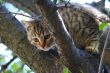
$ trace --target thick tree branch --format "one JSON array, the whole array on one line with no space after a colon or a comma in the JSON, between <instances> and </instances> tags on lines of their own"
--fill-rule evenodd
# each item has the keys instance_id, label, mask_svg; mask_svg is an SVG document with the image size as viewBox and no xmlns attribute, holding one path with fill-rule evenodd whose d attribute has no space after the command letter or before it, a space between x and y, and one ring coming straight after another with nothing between
<instances>
[{"instance_id":1,"label":"thick tree branch","mask_svg":"<svg viewBox=\"0 0 110 73\"><path fill-rule=\"evenodd\" d=\"M13 4L13 5L19 9L21 9L29 13L30 15L35 16L36 16L37 13L38 15L38 12L35 7L34 2L34 0L15 0L17 1L13 0L7 0L5 1Z\"/></svg>"}]
</instances>

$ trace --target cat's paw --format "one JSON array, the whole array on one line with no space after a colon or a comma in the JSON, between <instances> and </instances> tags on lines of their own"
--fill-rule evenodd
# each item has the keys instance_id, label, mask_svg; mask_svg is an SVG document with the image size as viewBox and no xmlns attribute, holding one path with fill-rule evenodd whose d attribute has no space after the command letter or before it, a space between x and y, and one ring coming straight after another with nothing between
<instances>
[{"instance_id":1,"label":"cat's paw","mask_svg":"<svg viewBox=\"0 0 110 73\"><path fill-rule=\"evenodd\" d=\"M99 53L99 50L96 48L90 47L86 47L85 51L86 50L89 54L96 55L100 54Z\"/></svg>"}]
</instances>

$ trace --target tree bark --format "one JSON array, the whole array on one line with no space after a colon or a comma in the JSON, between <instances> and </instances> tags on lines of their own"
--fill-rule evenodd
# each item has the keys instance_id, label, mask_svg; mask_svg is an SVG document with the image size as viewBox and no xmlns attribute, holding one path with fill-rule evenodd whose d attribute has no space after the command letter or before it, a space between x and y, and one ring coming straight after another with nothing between
<instances>
[{"instance_id":1,"label":"tree bark","mask_svg":"<svg viewBox=\"0 0 110 73\"><path fill-rule=\"evenodd\" d=\"M14 6L25 11L26 13L27 11L30 15L35 16L39 14L37 9L36 9L34 4L34 0L15 0L17 1L13 0L7 0L6 2L12 3Z\"/></svg>"}]
</instances>

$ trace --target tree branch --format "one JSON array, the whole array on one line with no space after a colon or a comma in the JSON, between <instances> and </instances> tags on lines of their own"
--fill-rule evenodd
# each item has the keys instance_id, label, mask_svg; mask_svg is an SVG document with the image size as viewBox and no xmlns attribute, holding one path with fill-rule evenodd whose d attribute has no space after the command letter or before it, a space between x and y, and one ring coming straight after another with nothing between
<instances>
[{"instance_id":1,"label":"tree branch","mask_svg":"<svg viewBox=\"0 0 110 73\"><path fill-rule=\"evenodd\" d=\"M0 12L0 14L12 14L21 15L29 18L36 19L36 17L31 17L33 16L26 15L22 13L10 12Z\"/></svg>"},{"instance_id":2,"label":"tree branch","mask_svg":"<svg viewBox=\"0 0 110 73\"><path fill-rule=\"evenodd\" d=\"M27 12L33 16L35 16L37 14L38 16L38 10L36 10L34 4L34 0L27 0L29 1L25 0L20 1L22 0L15 0L17 1L13 0L7 0L5 1L11 3L16 7L18 7L18 9L21 9Z\"/></svg>"},{"instance_id":3,"label":"tree branch","mask_svg":"<svg viewBox=\"0 0 110 73\"><path fill-rule=\"evenodd\" d=\"M4 65L1 66L1 68L0 72L1 72L7 69L7 68L17 57L18 56L14 56L9 62Z\"/></svg>"}]
</instances>

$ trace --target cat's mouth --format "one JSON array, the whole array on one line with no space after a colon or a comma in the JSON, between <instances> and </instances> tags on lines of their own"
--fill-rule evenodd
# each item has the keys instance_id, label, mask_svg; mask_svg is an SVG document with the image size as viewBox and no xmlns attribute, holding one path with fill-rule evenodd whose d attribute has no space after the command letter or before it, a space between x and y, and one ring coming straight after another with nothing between
<instances>
[{"instance_id":1,"label":"cat's mouth","mask_svg":"<svg viewBox=\"0 0 110 73\"><path fill-rule=\"evenodd\" d=\"M45 51L49 51L50 48L52 48L52 46L47 46L46 43L38 43L40 44L36 43L37 44L33 46L35 46L39 49Z\"/></svg>"},{"instance_id":2,"label":"cat's mouth","mask_svg":"<svg viewBox=\"0 0 110 73\"><path fill-rule=\"evenodd\" d=\"M44 51L49 51L50 48L37 48Z\"/></svg>"},{"instance_id":3,"label":"cat's mouth","mask_svg":"<svg viewBox=\"0 0 110 73\"><path fill-rule=\"evenodd\" d=\"M45 51L48 51L53 48L54 45L49 46L45 45L44 47L39 46L38 49Z\"/></svg>"},{"instance_id":4,"label":"cat's mouth","mask_svg":"<svg viewBox=\"0 0 110 73\"><path fill-rule=\"evenodd\" d=\"M46 46L46 42L42 41L36 42L32 41L31 44L32 44L37 47L37 48L41 50L48 51L49 49L50 48Z\"/></svg>"}]
</instances>

